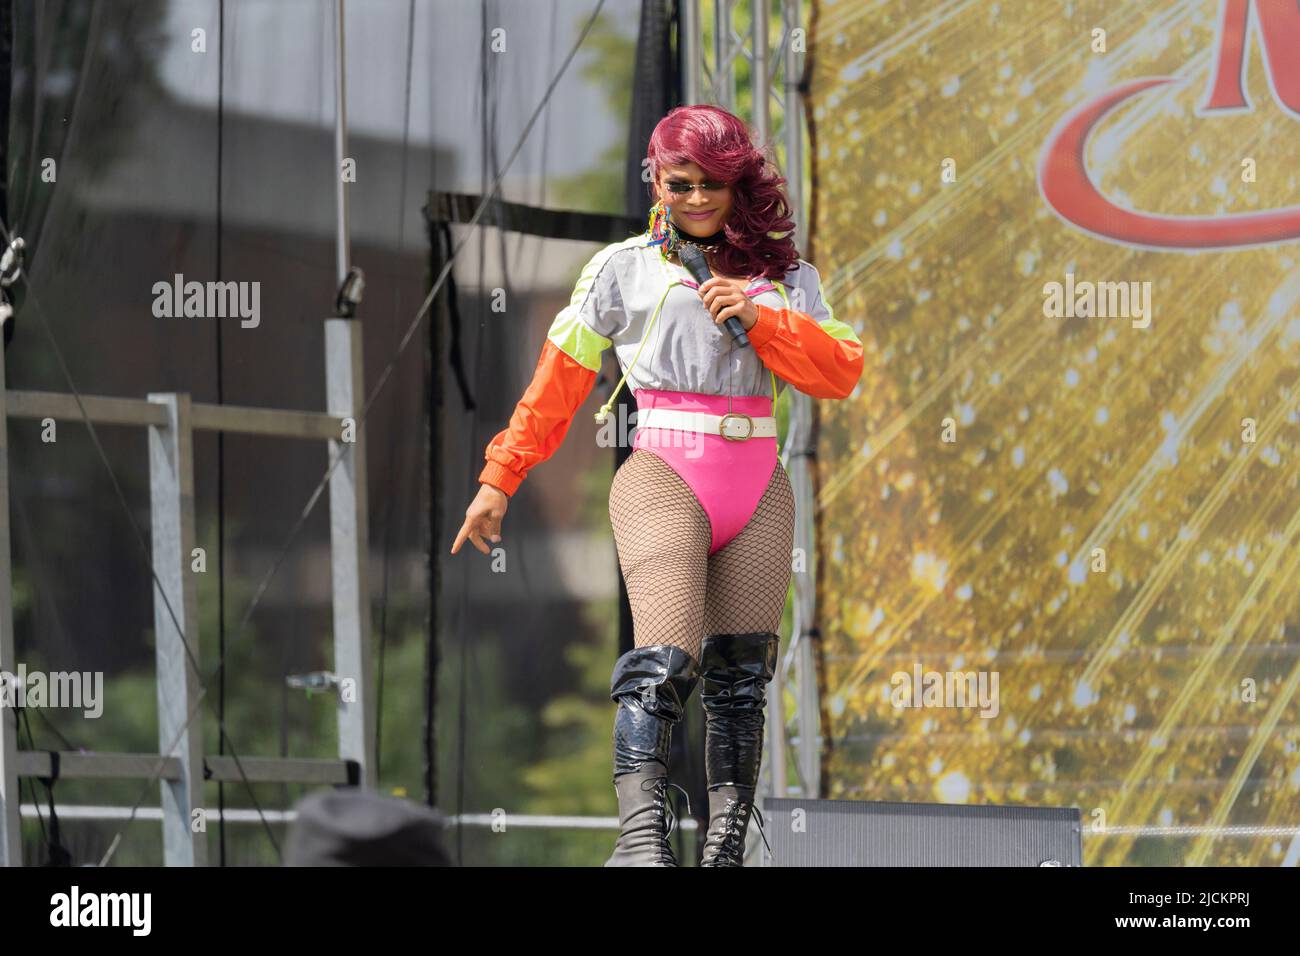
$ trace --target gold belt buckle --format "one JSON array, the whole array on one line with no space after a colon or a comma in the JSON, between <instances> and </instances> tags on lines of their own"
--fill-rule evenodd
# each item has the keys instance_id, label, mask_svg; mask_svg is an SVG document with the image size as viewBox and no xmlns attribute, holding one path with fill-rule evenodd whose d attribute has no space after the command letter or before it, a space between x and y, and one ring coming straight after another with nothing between
<instances>
[{"instance_id":1,"label":"gold belt buckle","mask_svg":"<svg viewBox=\"0 0 1300 956\"><path fill-rule=\"evenodd\" d=\"M719 433L728 440L735 441L743 441L748 440L752 436L754 429L754 424L751 416L741 413L730 412L723 416L719 423ZM726 426L727 420L732 418L739 419L744 419L749 425L747 433L742 436L731 435L726 433Z\"/></svg>"}]
</instances>

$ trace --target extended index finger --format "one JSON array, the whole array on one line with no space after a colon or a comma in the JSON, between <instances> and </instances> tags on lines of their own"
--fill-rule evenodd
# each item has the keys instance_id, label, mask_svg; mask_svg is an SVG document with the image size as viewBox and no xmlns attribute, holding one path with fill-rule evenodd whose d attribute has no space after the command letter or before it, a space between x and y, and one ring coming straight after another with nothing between
<instances>
[{"instance_id":1,"label":"extended index finger","mask_svg":"<svg viewBox=\"0 0 1300 956\"><path fill-rule=\"evenodd\" d=\"M475 524L471 519L467 519L463 524L452 547L451 553L457 553L462 544L468 539L479 550L487 553L486 547L478 536L478 530Z\"/></svg>"},{"instance_id":2,"label":"extended index finger","mask_svg":"<svg viewBox=\"0 0 1300 956\"><path fill-rule=\"evenodd\" d=\"M468 523L464 523L461 528L451 548L451 554L457 553L460 547L466 539L468 534Z\"/></svg>"}]
</instances>

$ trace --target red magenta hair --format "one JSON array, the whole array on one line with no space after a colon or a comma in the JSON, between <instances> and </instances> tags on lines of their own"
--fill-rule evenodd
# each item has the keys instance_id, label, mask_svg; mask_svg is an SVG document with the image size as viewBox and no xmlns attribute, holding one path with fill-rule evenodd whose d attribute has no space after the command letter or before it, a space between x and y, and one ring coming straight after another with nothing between
<instances>
[{"instance_id":1,"label":"red magenta hair","mask_svg":"<svg viewBox=\"0 0 1300 956\"><path fill-rule=\"evenodd\" d=\"M747 125L729 111L710 105L690 105L674 108L658 122L650 138L647 153L651 172L657 181L661 167L695 162L709 177L728 183L732 188L733 207L724 228L728 240L714 257L719 270L728 275L763 276L770 279L781 279L794 267L799 256L792 237L795 226L791 217L792 211L784 187L786 181L761 149L754 145Z\"/></svg>"}]
</instances>

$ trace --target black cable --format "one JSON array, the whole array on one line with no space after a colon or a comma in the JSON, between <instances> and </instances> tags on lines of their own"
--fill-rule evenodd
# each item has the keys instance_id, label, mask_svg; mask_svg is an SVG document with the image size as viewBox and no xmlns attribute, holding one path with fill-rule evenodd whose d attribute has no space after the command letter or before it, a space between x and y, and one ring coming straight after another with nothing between
<instances>
[{"instance_id":1,"label":"black cable","mask_svg":"<svg viewBox=\"0 0 1300 956\"><path fill-rule=\"evenodd\" d=\"M27 707L15 709L15 739L19 736L21 729L25 725L28 739L28 750L36 750L34 737L27 712ZM33 780L29 785L32 795L32 799L42 836L42 842L48 845L48 836L43 818L40 809L39 799L36 789L36 785ZM19 778L20 790L19 801L21 814L21 784L22 778Z\"/></svg>"},{"instance_id":2,"label":"black cable","mask_svg":"<svg viewBox=\"0 0 1300 956\"><path fill-rule=\"evenodd\" d=\"M77 751L83 749L73 745L59 729L51 722L42 709L36 707L36 714L57 738L65 751ZM31 785L33 805L37 814L42 834L42 840L48 848L52 842L58 842L58 832L56 826L53 838L47 835L44 820L40 815L40 805L34 781ZM16 712L22 714L26 726L29 751L38 751L31 723L30 708L24 708ZM57 821L52 787L47 790L52 820ZM19 799L20 811L22 801L21 778L19 778ZM58 761L58 753L54 751L48 751L53 761ZM68 863L63 865L70 865L70 856Z\"/></svg>"},{"instance_id":3,"label":"black cable","mask_svg":"<svg viewBox=\"0 0 1300 956\"><path fill-rule=\"evenodd\" d=\"M224 0L218 0L218 68L215 237L216 247L216 281L222 280L224 113ZM217 490L216 517L218 582L218 635L219 657L224 661L226 632L225 615L224 537L225 509L224 430L216 433L217 453ZM219 867L227 866L227 854L224 781L217 781L218 820ZM216 336L216 403L224 405L223 324L219 319L215 322ZM222 665L218 670L218 721L224 725L226 710L226 671ZM219 740L219 756L225 753L224 741Z\"/></svg>"},{"instance_id":4,"label":"black cable","mask_svg":"<svg viewBox=\"0 0 1300 956\"><path fill-rule=\"evenodd\" d=\"M392 536L391 532L393 504L399 495L389 494L384 517L384 538L379 630L378 679L375 738L375 780L380 779L382 751L382 727L385 655L388 632L389 576ZM411 102L415 16L414 0L410 0L408 7L408 33L401 171L399 179L398 202L397 257L404 251L405 214ZM396 473L397 429L390 429L388 474L393 477ZM395 339L401 298L399 286L395 291L392 318ZM397 421L397 402L401 393L399 388L393 392L393 413L390 420Z\"/></svg>"},{"instance_id":5,"label":"black cable","mask_svg":"<svg viewBox=\"0 0 1300 956\"><path fill-rule=\"evenodd\" d=\"M56 751L47 751L51 766L51 776L38 778L46 790L49 818L48 831L40 812L40 805L35 782L31 783L33 805L39 821L43 840L48 856L46 866L70 866L72 861L70 853L63 844L61 837L61 830L54 797L54 786L60 777L60 754ZM29 712L30 708L23 707L17 711L27 732L29 751L37 750ZM19 804L21 809L21 788L19 794Z\"/></svg>"},{"instance_id":6,"label":"black cable","mask_svg":"<svg viewBox=\"0 0 1300 956\"><path fill-rule=\"evenodd\" d=\"M427 386L424 390L424 434L421 476L425 483L421 503L427 608L424 620L424 646L422 704L421 769L425 805L435 807L437 802L436 749L436 711L439 658L436 636L440 610L440 563L433 558L435 542L441 539L438 504L439 500L438 452L441 442L441 409L444 403L440 369L440 349L439 322L431 319L425 338L422 382ZM439 270L442 259L442 233L438 223L426 218L426 229L430 245L430 273Z\"/></svg>"},{"instance_id":7,"label":"black cable","mask_svg":"<svg viewBox=\"0 0 1300 956\"><path fill-rule=\"evenodd\" d=\"M477 406L467 375L461 348L461 336L463 319L460 307L457 286L453 274L448 273L446 281L446 296L451 334L448 360L460 390L464 411L476 410ZM454 254L453 234L449 222L442 220L437 223L436 227L445 247L446 253L439 253L439 262L452 258Z\"/></svg>"},{"instance_id":8,"label":"black cable","mask_svg":"<svg viewBox=\"0 0 1300 956\"><path fill-rule=\"evenodd\" d=\"M47 867L69 867L72 862L71 854L63 844L60 824L54 797L54 787L60 776L60 767L61 755L56 751L49 751L48 756L51 766L51 775L47 778L39 778L46 790L49 816L49 832L47 842Z\"/></svg>"}]
</instances>

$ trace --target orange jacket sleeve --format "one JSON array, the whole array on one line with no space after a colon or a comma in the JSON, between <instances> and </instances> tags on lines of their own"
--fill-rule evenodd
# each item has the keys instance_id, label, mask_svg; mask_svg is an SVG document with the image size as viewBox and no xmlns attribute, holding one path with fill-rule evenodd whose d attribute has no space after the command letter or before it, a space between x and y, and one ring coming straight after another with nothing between
<instances>
[{"instance_id":1,"label":"orange jacket sleeve","mask_svg":"<svg viewBox=\"0 0 1300 956\"><path fill-rule=\"evenodd\" d=\"M594 387L597 374L560 350L549 337L544 344L531 382L514 410L508 427L495 435L485 450L486 463L479 476L479 482L495 486L508 495L513 495L531 468L550 457L562 443L574 416Z\"/></svg>"},{"instance_id":2,"label":"orange jacket sleeve","mask_svg":"<svg viewBox=\"0 0 1300 956\"><path fill-rule=\"evenodd\" d=\"M809 314L791 309L777 309L754 302L758 315L757 322L747 333L751 344L766 367L795 388L815 398L843 399L850 394L860 378L864 364L863 346L854 334L839 322L830 325L844 337L837 337Z\"/></svg>"}]
</instances>

